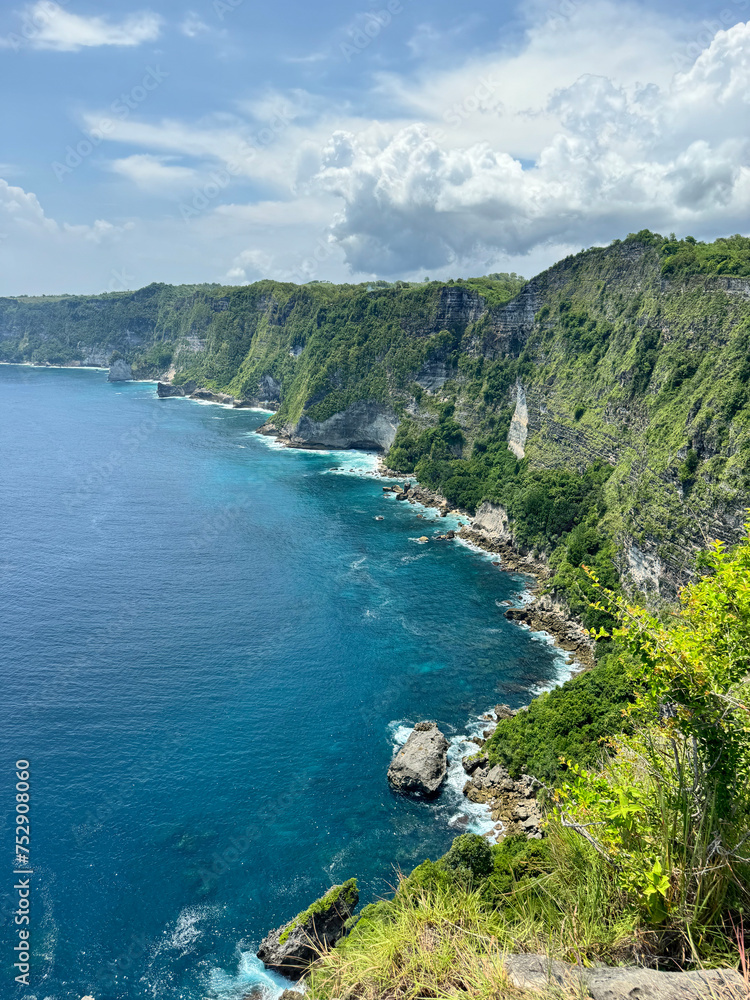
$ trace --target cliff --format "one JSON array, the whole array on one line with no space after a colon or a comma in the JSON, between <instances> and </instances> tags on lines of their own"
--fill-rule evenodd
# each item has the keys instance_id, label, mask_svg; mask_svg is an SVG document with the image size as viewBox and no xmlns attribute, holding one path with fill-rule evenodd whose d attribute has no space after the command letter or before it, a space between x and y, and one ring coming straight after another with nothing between
<instances>
[{"instance_id":1,"label":"cliff","mask_svg":"<svg viewBox=\"0 0 750 1000\"><path fill-rule=\"evenodd\" d=\"M647 233L570 257L525 283L512 274L462 281L334 286L320 281L303 286L267 281L241 287L152 285L138 291L97 296L0 299L0 360L105 364L116 350L137 377L160 378L159 395L188 395L240 405L262 405L277 411L266 429L294 446L389 450L388 464L445 494L452 505L474 510L487 500L505 508L513 544L550 553L579 524L616 541L612 554L622 575L655 599L668 598L692 575L695 554L708 537L735 541L750 500L750 269L744 242L704 245L666 241ZM544 515L544 497L557 495L565 471L571 473L556 510L572 503L578 516Z\"/></svg>"}]
</instances>

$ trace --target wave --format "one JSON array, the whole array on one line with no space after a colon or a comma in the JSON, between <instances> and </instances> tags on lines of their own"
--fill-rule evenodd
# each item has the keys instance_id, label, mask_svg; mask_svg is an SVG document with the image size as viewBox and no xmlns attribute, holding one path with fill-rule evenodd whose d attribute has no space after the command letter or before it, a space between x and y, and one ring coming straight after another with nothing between
<instances>
[{"instance_id":1,"label":"wave","mask_svg":"<svg viewBox=\"0 0 750 1000\"><path fill-rule=\"evenodd\" d=\"M471 736L480 735L487 723L480 718L468 722L466 733L447 735L449 743L446 779L437 798L426 804L434 812L435 820L458 833L469 832L487 836L494 840L500 831L494 829L498 824L493 820L488 805L470 802L462 792L468 777L462 767L462 758L476 751L476 744L471 741ZM391 720L387 728L394 756L406 742L415 724L412 720Z\"/></svg>"},{"instance_id":2,"label":"wave","mask_svg":"<svg viewBox=\"0 0 750 1000\"><path fill-rule=\"evenodd\" d=\"M232 973L220 968L212 968L207 976L207 981L204 988L204 994L215 1000L274 1000L279 997L284 990L293 988L304 992L304 984L292 984L284 978L266 969L253 951L239 951L236 973Z\"/></svg>"}]
</instances>

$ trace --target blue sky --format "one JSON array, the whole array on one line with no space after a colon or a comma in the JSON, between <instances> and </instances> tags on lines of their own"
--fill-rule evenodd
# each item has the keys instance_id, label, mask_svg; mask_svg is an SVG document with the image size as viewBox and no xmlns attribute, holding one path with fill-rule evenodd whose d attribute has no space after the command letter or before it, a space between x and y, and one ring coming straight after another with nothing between
<instances>
[{"instance_id":1,"label":"blue sky","mask_svg":"<svg viewBox=\"0 0 750 1000\"><path fill-rule=\"evenodd\" d=\"M646 227L706 238L750 229L750 24L750 0L642 4L578 0L509 4L379 0L369 5L210 0L194 4L32 0L0 11L0 70L4 90L0 179L0 294L91 292L137 287L153 281L243 283L267 276L286 280L444 277L514 269L529 276L567 253Z\"/></svg>"}]
</instances>

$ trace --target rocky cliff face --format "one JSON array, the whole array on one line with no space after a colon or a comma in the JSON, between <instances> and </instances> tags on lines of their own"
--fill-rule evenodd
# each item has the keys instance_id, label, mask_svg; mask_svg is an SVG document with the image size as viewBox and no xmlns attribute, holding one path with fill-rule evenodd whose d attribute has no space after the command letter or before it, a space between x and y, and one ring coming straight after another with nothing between
<instances>
[{"instance_id":1,"label":"rocky cliff face","mask_svg":"<svg viewBox=\"0 0 750 1000\"><path fill-rule=\"evenodd\" d=\"M133 379L133 373L132 366L122 359L113 362L109 370L108 381L112 382L119 381L127 381Z\"/></svg>"},{"instance_id":2,"label":"rocky cliff face","mask_svg":"<svg viewBox=\"0 0 750 1000\"><path fill-rule=\"evenodd\" d=\"M314 421L305 415L295 424L287 424L278 429L273 424L263 429L263 433L278 434L280 439L293 447L326 448L347 449L352 448L368 450L387 451L393 442L399 421L392 407L373 402L360 401L322 422Z\"/></svg>"}]
</instances>

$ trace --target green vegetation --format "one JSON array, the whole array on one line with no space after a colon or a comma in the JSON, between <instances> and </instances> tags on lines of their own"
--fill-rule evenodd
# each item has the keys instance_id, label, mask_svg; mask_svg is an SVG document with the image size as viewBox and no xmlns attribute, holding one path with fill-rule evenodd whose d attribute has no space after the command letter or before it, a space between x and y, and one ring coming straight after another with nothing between
<instances>
[{"instance_id":1,"label":"green vegetation","mask_svg":"<svg viewBox=\"0 0 750 1000\"><path fill-rule=\"evenodd\" d=\"M615 739L611 755L600 772L590 772L574 765L575 780L558 790L556 820L582 834L610 867L624 903L637 912L660 950L669 949L691 962L721 950L750 899L750 706L750 522L740 543L731 553L718 541L703 559L706 575L681 591L679 608L663 620L602 588L602 602L619 620L611 636L628 651L623 661L638 693L629 715L637 724L633 733Z\"/></svg>"},{"instance_id":2,"label":"green vegetation","mask_svg":"<svg viewBox=\"0 0 750 1000\"><path fill-rule=\"evenodd\" d=\"M558 784L567 768L566 760L584 766L599 764L605 752L605 742L625 728L627 721L624 717L625 709L634 700L634 683L623 669L619 655L609 654L591 670L578 675L561 686L534 699L528 709L500 722L484 748L492 765L501 764L516 778L525 772L550 785Z\"/></svg>"},{"instance_id":3,"label":"green vegetation","mask_svg":"<svg viewBox=\"0 0 750 1000\"><path fill-rule=\"evenodd\" d=\"M359 896L356 878L351 878L339 886L335 886L313 903L304 911L299 914L286 926L279 939L280 943L284 943L295 928L313 918L316 914L326 912L338 904L344 909L351 910L356 906Z\"/></svg>"},{"instance_id":4,"label":"green vegetation","mask_svg":"<svg viewBox=\"0 0 750 1000\"><path fill-rule=\"evenodd\" d=\"M615 567L628 568L656 605L663 605L696 568L695 552L706 536L736 532L736 513L750 504L750 306L735 282L750 277L750 238L735 235L710 244L644 231L568 258L527 284L516 275L493 275L468 281L297 286L267 280L243 287L157 285L96 297L0 298L0 360L69 363L122 357L144 376L175 368L175 379L253 400L269 378L280 386L279 425L293 425L304 415L320 422L362 398L387 404L402 418L387 463L445 495L451 504L474 512L485 500L505 507L517 545L550 558L551 588L600 636L598 665L500 725L486 749L492 762L539 776L557 796L543 843L510 838L492 849L480 838L459 838L444 859L422 864L402 881L394 898L367 908L352 935L320 964L313 976L313 996L330 997L512 996L501 969L502 949L542 951L570 959L615 961L629 954L677 964L732 961L734 930L748 905L750 763L747 677L750 672L750 540L731 553L716 548L696 560L702 577L684 591L679 610L662 616L624 600ZM517 400L525 400L513 428L525 438L523 459L508 451L508 434ZM522 291L519 309L504 306Z\"/></svg>"},{"instance_id":5,"label":"green vegetation","mask_svg":"<svg viewBox=\"0 0 750 1000\"><path fill-rule=\"evenodd\" d=\"M668 968L737 964L737 945L744 947L742 916L750 900L750 522L741 543L729 553L719 542L703 557L705 575L682 591L679 607L662 619L597 585L601 603L616 622L610 636L617 649L589 673L534 701L529 712L502 723L488 745L491 758L517 768L530 766L556 784L544 841L512 836L491 847L483 837L461 834L443 859L423 862L401 881L393 898L365 907L351 935L315 965L309 983L312 998L340 998L513 996L501 972L503 952L524 950L583 963L639 958ZM565 752L567 738L579 761L558 769L539 745L548 740ZM605 697L620 673L620 700ZM607 748L597 741L609 733ZM604 693L604 706L592 705Z\"/></svg>"},{"instance_id":6,"label":"green vegetation","mask_svg":"<svg viewBox=\"0 0 750 1000\"><path fill-rule=\"evenodd\" d=\"M265 399L269 383L282 397L275 422L292 427L303 415L321 422L361 398L391 406L401 421L387 464L444 494L451 504L473 512L486 500L505 507L518 546L548 555L555 575L552 587L591 628L607 627L606 613L590 608L591 582L579 568L584 561L612 589L631 552L646 589L658 574L663 596L670 598L692 568L692 551L721 524L729 531L737 509L750 503L750 305L727 278L747 275L748 237L731 237L708 244L641 231L606 248L594 248L566 259L528 284L514 274L445 282L294 285L266 280L243 287L151 285L141 290L92 297L0 298L0 361L106 362L115 350L145 378L173 369L176 384L190 382L247 399ZM528 404L528 433L521 461L506 446L519 386ZM516 312L505 307L520 291L525 296Z\"/></svg>"}]
</instances>

